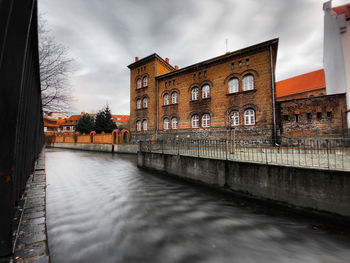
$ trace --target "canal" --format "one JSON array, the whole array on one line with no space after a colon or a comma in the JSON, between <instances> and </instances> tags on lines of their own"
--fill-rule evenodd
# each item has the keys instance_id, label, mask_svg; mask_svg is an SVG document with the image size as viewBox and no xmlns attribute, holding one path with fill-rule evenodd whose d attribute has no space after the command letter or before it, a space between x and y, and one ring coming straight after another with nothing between
<instances>
[{"instance_id":1,"label":"canal","mask_svg":"<svg viewBox=\"0 0 350 263\"><path fill-rule=\"evenodd\" d=\"M195 186L138 169L136 165L136 156L51 149L46 149L47 192L47 223L50 254L52 263L71 262L143 262L158 263L235 262L240 263L261 262L340 263L350 262L350 238L346 235L340 235L317 229L287 217L281 217L255 212L251 209L235 205L232 200Z\"/></svg>"}]
</instances>

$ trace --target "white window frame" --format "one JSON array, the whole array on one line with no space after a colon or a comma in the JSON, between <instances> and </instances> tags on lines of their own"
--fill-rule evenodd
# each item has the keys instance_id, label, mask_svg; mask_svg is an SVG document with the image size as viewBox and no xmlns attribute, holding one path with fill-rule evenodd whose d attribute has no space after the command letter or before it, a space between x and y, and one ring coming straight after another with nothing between
<instances>
[{"instance_id":1,"label":"white window frame","mask_svg":"<svg viewBox=\"0 0 350 263\"><path fill-rule=\"evenodd\" d=\"M178 98L177 93L175 90L174 93L173 91L171 95L172 97L172 104L177 104L178 102Z\"/></svg>"},{"instance_id":2,"label":"white window frame","mask_svg":"<svg viewBox=\"0 0 350 263\"><path fill-rule=\"evenodd\" d=\"M144 77L143 78L143 87L147 87L148 85L148 77L146 76Z\"/></svg>"},{"instance_id":3,"label":"white window frame","mask_svg":"<svg viewBox=\"0 0 350 263\"><path fill-rule=\"evenodd\" d=\"M169 95L167 92L166 95L165 93L163 97L164 101L164 105L169 105L170 104L169 99Z\"/></svg>"},{"instance_id":4,"label":"white window frame","mask_svg":"<svg viewBox=\"0 0 350 263\"><path fill-rule=\"evenodd\" d=\"M137 81L137 89L140 89L141 87L141 81L140 77Z\"/></svg>"},{"instance_id":5,"label":"white window frame","mask_svg":"<svg viewBox=\"0 0 350 263\"><path fill-rule=\"evenodd\" d=\"M245 125L255 125L256 121L255 120L255 111L252 109L248 109L244 111L244 121Z\"/></svg>"},{"instance_id":6,"label":"white window frame","mask_svg":"<svg viewBox=\"0 0 350 263\"><path fill-rule=\"evenodd\" d=\"M178 122L176 117L173 117L171 120L172 129L177 129L178 127Z\"/></svg>"},{"instance_id":7,"label":"white window frame","mask_svg":"<svg viewBox=\"0 0 350 263\"><path fill-rule=\"evenodd\" d=\"M194 87L194 89L193 87L191 91L192 95L192 100L198 100L199 98L199 88L198 87Z\"/></svg>"},{"instance_id":8,"label":"white window frame","mask_svg":"<svg viewBox=\"0 0 350 263\"><path fill-rule=\"evenodd\" d=\"M237 111L232 111L230 115L230 120L231 126L239 126L239 112Z\"/></svg>"},{"instance_id":9,"label":"white window frame","mask_svg":"<svg viewBox=\"0 0 350 263\"><path fill-rule=\"evenodd\" d=\"M233 78L229 80L228 85L229 89L229 93L235 93L239 91L239 82L237 78Z\"/></svg>"},{"instance_id":10,"label":"white window frame","mask_svg":"<svg viewBox=\"0 0 350 263\"><path fill-rule=\"evenodd\" d=\"M210 127L210 114L206 113L207 114L203 114L202 119L202 126L203 128L207 128Z\"/></svg>"},{"instance_id":11,"label":"white window frame","mask_svg":"<svg viewBox=\"0 0 350 263\"><path fill-rule=\"evenodd\" d=\"M192 128L199 128L199 116L196 114L191 117Z\"/></svg>"},{"instance_id":12,"label":"white window frame","mask_svg":"<svg viewBox=\"0 0 350 263\"><path fill-rule=\"evenodd\" d=\"M148 127L148 121L147 120L143 120L142 123L142 125L143 131L147 131Z\"/></svg>"},{"instance_id":13,"label":"white window frame","mask_svg":"<svg viewBox=\"0 0 350 263\"><path fill-rule=\"evenodd\" d=\"M141 121L136 121L136 129L137 131L141 131L141 126L142 128L141 124Z\"/></svg>"},{"instance_id":14,"label":"white window frame","mask_svg":"<svg viewBox=\"0 0 350 263\"><path fill-rule=\"evenodd\" d=\"M141 99L137 99L136 103L137 105L137 109L141 109Z\"/></svg>"},{"instance_id":15,"label":"white window frame","mask_svg":"<svg viewBox=\"0 0 350 263\"><path fill-rule=\"evenodd\" d=\"M169 128L169 119L168 118L164 118L163 122L164 130L168 130Z\"/></svg>"},{"instance_id":16,"label":"white window frame","mask_svg":"<svg viewBox=\"0 0 350 263\"><path fill-rule=\"evenodd\" d=\"M210 97L210 87L207 83L206 85L202 86L202 98L205 99Z\"/></svg>"},{"instance_id":17,"label":"white window frame","mask_svg":"<svg viewBox=\"0 0 350 263\"><path fill-rule=\"evenodd\" d=\"M253 90L254 88L254 76L250 74L245 76L244 75L243 82L243 90L245 91L249 90Z\"/></svg>"},{"instance_id":18,"label":"white window frame","mask_svg":"<svg viewBox=\"0 0 350 263\"><path fill-rule=\"evenodd\" d=\"M143 108L148 108L148 99L146 96L143 100Z\"/></svg>"}]
</instances>

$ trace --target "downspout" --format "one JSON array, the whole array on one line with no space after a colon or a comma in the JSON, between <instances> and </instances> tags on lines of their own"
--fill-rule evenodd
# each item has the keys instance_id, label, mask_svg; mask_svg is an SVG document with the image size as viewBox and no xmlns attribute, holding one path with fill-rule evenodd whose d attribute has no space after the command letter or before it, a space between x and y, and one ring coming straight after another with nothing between
<instances>
[{"instance_id":1,"label":"downspout","mask_svg":"<svg viewBox=\"0 0 350 263\"><path fill-rule=\"evenodd\" d=\"M159 107L158 98L159 100L158 92L158 88L157 71L157 58L155 61L156 78L155 76L156 86L156 137L158 136L159 122Z\"/></svg>"},{"instance_id":2,"label":"downspout","mask_svg":"<svg viewBox=\"0 0 350 263\"><path fill-rule=\"evenodd\" d=\"M277 130L276 123L276 113L275 96L275 85L274 78L275 80L273 66L272 51L272 47L270 44L270 59L271 77L272 91L272 95L273 119L273 139L276 139Z\"/></svg>"}]
</instances>

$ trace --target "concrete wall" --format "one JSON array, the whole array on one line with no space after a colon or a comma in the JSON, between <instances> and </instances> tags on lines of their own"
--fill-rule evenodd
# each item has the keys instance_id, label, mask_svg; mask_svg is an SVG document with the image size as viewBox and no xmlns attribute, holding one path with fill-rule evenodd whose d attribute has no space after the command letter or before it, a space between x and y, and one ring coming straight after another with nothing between
<instances>
[{"instance_id":1,"label":"concrete wall","mask_svg":"<svg viewBox=\"0 0 350 263\"><path fill-rule=\"evenodd\" d=\"M248 163L191 157L172 155L165 155L153 153L144 153L138 152L138 166L153 169L206 184L217 188L235 191L250 195L258 199L267 199L276 201L303 208L308 208L337 214L350 217L350 173L348 172L313 169L261 164Z\"/></svg>"},{"instance_id":2,"label":"concrete wall","mask_svg":"<svg viewBox=\"0 0 350 263\"><path fill-rule=\"evenodd\" d=\"M49 145L46 146L56 148L72 149L88 151L109 152L121 153L125 153L136 154L139 148L139 146L138 145L128 144L119 145L103 144L94 144L74 143L53 143Z\"/></svg>"}]
</instances>

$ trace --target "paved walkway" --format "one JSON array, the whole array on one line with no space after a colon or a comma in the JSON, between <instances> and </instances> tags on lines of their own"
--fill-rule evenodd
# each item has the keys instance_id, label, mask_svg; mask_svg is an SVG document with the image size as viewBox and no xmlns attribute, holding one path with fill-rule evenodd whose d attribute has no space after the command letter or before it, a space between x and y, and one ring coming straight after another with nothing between
<instances>
[{"instance_id":1,"label":"paved walkway","mask_svg":"<svg viewBox=\"0 0 350 263\"><path fill-rule=\"evenodd\" d=\"M13 260L15 262L31 262L36 263L49 262L49 254L47 241L46 218L46 184L45 161L45 148L41 154L37 162L35 170L28 180L24 196L24 207L17 235Z\"/></svg>"}]
</instances>

